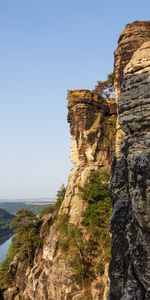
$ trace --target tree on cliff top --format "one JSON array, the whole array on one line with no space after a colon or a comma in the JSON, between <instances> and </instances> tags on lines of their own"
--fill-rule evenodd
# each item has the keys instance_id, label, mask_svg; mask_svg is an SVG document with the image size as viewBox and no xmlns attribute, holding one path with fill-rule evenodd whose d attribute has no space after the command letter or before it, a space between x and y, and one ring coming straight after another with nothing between
<instances>
[{"instance_id":1,"label":"tree on cliff top","mask_svg":"<svg viewBox=\"0 0 150 300\"><path fill-rule=\"evenodd\" d=\"M113 72L109 74L108 73L107 79L104 81L97 81L97 84L94 89L93 92L97 93L103 98L115 98L114 89L114 72Z\"/></svg>"}]
</instances>

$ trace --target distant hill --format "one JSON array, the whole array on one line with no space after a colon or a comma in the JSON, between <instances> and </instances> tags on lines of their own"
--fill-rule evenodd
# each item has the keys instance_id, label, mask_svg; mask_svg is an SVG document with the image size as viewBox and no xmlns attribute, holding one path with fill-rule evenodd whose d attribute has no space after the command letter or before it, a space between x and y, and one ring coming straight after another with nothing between
<instances>
[{"instance_id":1,"label":"distant hill","mask_svg":"<svg viewBox=\"0 0 150 300\"><path fill-rule=\"evenodd\" d=\"M0 209L0 224L6 224L10 222L14 217L14 215L10 213L3 209Z\"/></svg>"},{"instance_id":2,"label":"distant hill","mask_svg":"<svg viewBox=\"0 0 150 300\"><path fill-rule=\"evenodd\" d=\"M14 198L6 199L2 199L1 197L0 202L0 203L9 202L14 203L18 202L17 203L19 202L24 203L33 202L31 203L36 202L55 202L55 197L48 198L44 197L40 197L36 198L18 198L14 199L16 198L12 199Z\"/></svg>"},{"instance_id":3,"label":"distant hill","mask_svg":"<svg viewBox=\"0 0 150 300\"><path fill-rule=\"evenodd\" d=\"M0 202L0 210L4 210L11 214L15 215L21 208L27 209L35 213L36 214L38 214L43 208L51 206L54 206L54 202L37 202L39 203L34 202L30 203L18 202Z\"/></svg>"}]
</instances>

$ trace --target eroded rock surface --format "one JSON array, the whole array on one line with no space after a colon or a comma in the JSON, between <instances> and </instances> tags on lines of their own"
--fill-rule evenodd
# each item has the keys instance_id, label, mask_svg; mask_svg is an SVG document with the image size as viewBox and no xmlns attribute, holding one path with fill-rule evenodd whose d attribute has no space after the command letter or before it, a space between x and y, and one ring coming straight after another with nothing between
<instances>
[{"instance_id":1,"label":"eroded rock surface","mask_svg":"<svg viewBox=\"0 0 150 300\"><path fill-rule=\"evenodd\" d=\"M122 139L120 141L120 155L115 158L112 166L111 193L114 204L114 209L111 223L112 239L112 255L110 269L111 286L109 300L146 300L150 299L150 205L150 22L136 22L127 26L120 38L117 51L116 74L116 86L118 89L118 108L119 114L118 119L118 123L123 133Z\"/></svg>"},{"instance_id":2,"label":"eroded rock surface","mask_svg":"<svg viewBox=\"0 0 150 300\"><path fill-rule=\"evenodd\" d=\"M73 169L70 175L68 185L66 196L60 211L69 214L71 222L76 224L80 223L82 210L83 212L84 205L79 195L79 187L83 187L87 177L91 171L102 169L109 171L115 147L115 136L116 130L115 126L116 122L116 100L109 100L108 102L101 100L98 95L87 90L76 90L68 92L68 121L70 124L70 130L72 145L71 154L71 158L73 165Z\"/></svg>"}]
</instances>

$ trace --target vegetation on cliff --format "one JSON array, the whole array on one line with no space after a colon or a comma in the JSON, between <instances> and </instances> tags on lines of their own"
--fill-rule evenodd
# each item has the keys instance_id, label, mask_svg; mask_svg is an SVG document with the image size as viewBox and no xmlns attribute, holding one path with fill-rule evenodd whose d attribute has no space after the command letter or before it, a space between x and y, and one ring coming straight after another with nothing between
<instances>
[{"instance_id":1,"label":"vegetation on cliff","mask_svg":"<svg viewBox=\"0 0 150 300\"><path fill-rule=\"evenodd\" d=\"M82 215L82 221L79 226L69 223L67 215L60 215L57 222L57 226L60 232L59 246L64 254L64 258L73 271L78 275L80 275L82 279L87 278L91 278L94 274L103 275L106 263L109 261L110 255L110 246L109 223L109 219L111 215L112 210L111 201L108 194L108 174L96 171L91 173L86 182L84 188L81 188L81 197L84 199L86 207Z\"/></svg>"},{"instance_id":2,"label":"vegetation on cliff","mask_svg":"<svg viewBox=\"0 0 150 300\"><path fill-rule=\"evenodd\" d=\"M94 251L91 256L92 262L96 257L96 262L94 266L96 273L103 274L106 263L110 260L110 245L111 241L109 231L109 226L110 218L112 211L112 205L111 200L108 193L108 183L109 177L107 173L103 172L96 171L96 172L91 173L86 182L85 186L82 190L82 196L85 201L87 205L85 210L83 211L82 218L82 225L86 228L89 238L89 242Z\"/></svg>"},{"instance_id":3,"label":"vegetation on cliff","mask_svg":"<svg viewBox=\"0 0 150 300\"><path fill-rule=\"evenodd\" d=\"M97 85L95 87L93 91L97 93L103 98L114 98L115 94L114 96L114 77L115 75L113 71L112 73L108 74L107 79L104 81L97 81Z\"/></svg>"},{"instance_id":4,"label":"vegetation on cliff","mask_svg":"<svg viewBox=\"0 0 150 300\"><path fill-rule=\"evenodd\" d=\"M53 224L54 219L56 220L58 213L60 207L64 199L66 191L66 187L62 184L57 193L56 197L56 201L55 205L47 207L48 208L43 209L39 215L39 218L45 218L45 216L50 214L50 218L49 215L45 222L43 222L42 226L41 235L43 239L45 239L49 233L51 225Z\"/></svg>"},{"instance_id":5,"label":"vegetation on cliff","mask_svg":"<svg viewBox=\"0 0 150 300\"><path fill-rule=\"evenodd\" d=\"M14 228L15 232L15 234L12 240L12 243L7 254L6 258L0 267L0 287L3 288L10 286L13 281L15 274L15 272L11 270L11 263L12 263L14 259L21 262L24 269L25 270L30 265L32 265L33 260L36 249L42 244L42 240L39 237L39 231L40 223L39 218L35 216L32 212L28 210L22 209L17 213L16 217L11 223L12 228Z\"/></svg>"},{"instance_id":6,"label":"vegetation on cliff","mask_svg":"<svg viewBox=\"0 0 150 300\"><path fill-rule=\"evenodd\" d=\"M32 265L36 250L43 245L43 239L48 235L50 228L49 220L43 223L42 218L49 214L53 213L55 211L57 216L57 214L65 195L66 189L63 184L57 192L56 201L56 205L50 205L42 210L39 215L35 215L32 211L26 209L22 209L17 213L15 218L11 222L11 227L15 232L13 239L5 260L0 266L0 288L6 288L12 284L14 280L16 273L17 269L17 264L21 262L21 267L25 272L28 266L32 266ZM41 225L42 227L42 239L40 236L40 231ZM16 264L16 266L14 269L14 264Z\"/></svg>"},{"instance_id":7,"label":"vegetation on cliff","mask_svg":"<svg viewBox=\"0 0 150 300\"><path fill-rule=\"evenodd\" d=\"M66 191L66 186L65 188L64 184L62 184L57 193L56 198L56 203L55 207L57 211L58 211L64 199Z\"/></svg>"},{"instance_id":8,"label":"vegetation on cliff","mask_svg":"<svg viewBox=\"0 0 150 300\"><path fill-rule=\"evenodd\" d=\"M59 233L58 247L60 250L61 256L74 273L77 278L81 280L84 289L85 280L93 280L95 276L101 276L104 272L106 264L109 261L110 251L109 219L111 214L111 202L108 193L108 175L101 171L94 171L89 175L83 188L80 188L80 196L85 204L85 208L82 214L82 218L79 225L75 225L69 222L69 216L66 214L58 214L58 211L64 198L66 191L66 189L63 184L58 191L57 196L57 201L55 207L55 213L56 227ZM49 233L50 227L53 223L53 218L46 217L47 214L54 212L54 208L50 207L37 216L30 211L22 209L17 214L15 219L10 223L15 230L15 234L9 251L5 260L0 267L0 287L3 289L12 285L14 281L16 274L18 263L21 264L21 268L25 273L28 266L32 266L33 260L35 256L35 252L42 246L44 240ZM47 221L42 225L45 216Z\"/></svg>"}]
</instances>

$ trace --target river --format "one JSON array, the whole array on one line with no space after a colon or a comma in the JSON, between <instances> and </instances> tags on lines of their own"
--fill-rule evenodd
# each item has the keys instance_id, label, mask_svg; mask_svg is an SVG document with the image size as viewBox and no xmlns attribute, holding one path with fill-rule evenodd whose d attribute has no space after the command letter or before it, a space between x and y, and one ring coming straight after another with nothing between
<instances>
[{"instance_id":1,"label":"river","mask_svg":"<svg viewBox=\"0 0 150 300\"><path fill-rule=\"evenodd\" d=\"M0 263L5 259L8 249L11 243L12 237L11 237L1 245L0 246Z\"/></svg>"}]
</instances>

